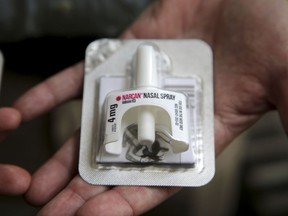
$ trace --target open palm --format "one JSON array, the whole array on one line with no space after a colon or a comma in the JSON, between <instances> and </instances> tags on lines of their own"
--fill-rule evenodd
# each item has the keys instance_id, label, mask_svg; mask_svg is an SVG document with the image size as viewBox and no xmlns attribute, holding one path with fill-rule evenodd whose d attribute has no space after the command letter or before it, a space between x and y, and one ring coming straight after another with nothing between
<instances>
[{"instance_id":1,"label":"open palm","mask_svg":"<svg viewBox=\"0 0 288 216\"><path fill-rule=\"evenodd\" d=\"M288 95L285 91L285 84L288 80L288 0L273 1L265 0L203 0L160 0L151 5L144 13L121 37L126 38L199 38L204 40L212 46L214 52L215 70L215 110L216 150L218 155L230 141L260 118L262 114L274 108L279 109L285 128L288 129ZM31 186L26 195L27 201L39 205L45 205L39 215L138 215L155 206L179 190L179 188L139 187L110 187L89 185L82 180L77 173L77 168L79 137L79 131L45 164L34 174ZM15 103L15 107L20 111L23 121L28 121L64 102L81 95L83 75L83 65L80 63L54 76L30 90ZM39 106L34 106L35 102Z\"/></svg>"}]
</instances>

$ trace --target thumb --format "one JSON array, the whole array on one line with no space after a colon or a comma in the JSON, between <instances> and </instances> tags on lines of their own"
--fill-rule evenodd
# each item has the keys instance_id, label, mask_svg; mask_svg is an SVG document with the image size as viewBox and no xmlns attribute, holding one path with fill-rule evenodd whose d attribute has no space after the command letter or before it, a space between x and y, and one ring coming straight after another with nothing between
<instances>
[{"instance_id":1,"label":"thumb","mask_svg":"<svg viewBox=\"0 0 288 216\"><path fill-rule=\"evenodd\" d=\"M121 38L127 39L138 38L177 38L184 37L186 32L190 29L194 21L193 17L195 17L196 12L200 2L199 0L159 0L150 5L136 21L122 34Z\"/></svg>"}]
</instances>

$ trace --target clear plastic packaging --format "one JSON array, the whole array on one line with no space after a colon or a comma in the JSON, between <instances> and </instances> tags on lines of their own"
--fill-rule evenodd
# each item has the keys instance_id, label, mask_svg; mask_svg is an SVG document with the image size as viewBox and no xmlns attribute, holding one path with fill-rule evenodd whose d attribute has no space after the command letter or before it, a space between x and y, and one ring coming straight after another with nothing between
<instances>
[{"instance_id":1,"label":"clear plastic packaging","mask_svg":"<svg viewBox=\"0 0 288 216\"><path fill-rule=\"evenodd\" d=\"M85 73L81 138L80 147L79 172L83 179L92 184L117 185L188 186L200 186L210 181L214 174L214 153L213 80L212 53L210 47L204 42L197 40L106 40L94 41L87 49L85 64Z\"/></svg>"}]
</instances>

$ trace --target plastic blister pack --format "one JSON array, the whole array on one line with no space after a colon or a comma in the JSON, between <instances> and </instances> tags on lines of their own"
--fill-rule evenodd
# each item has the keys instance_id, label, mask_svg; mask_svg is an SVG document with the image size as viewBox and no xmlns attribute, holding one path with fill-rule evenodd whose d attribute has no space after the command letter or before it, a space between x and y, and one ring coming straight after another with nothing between
<instances>
[{"instance_id":1,"label":"plastic blister pack","mask_svg":"<svg viewBox=\"0 0 288 216\"><path fill-rule=\"evenodd\" d=\"M84 90L79 165L79 172L82 178L91 184L112 185L190 186L200 186L210 181L214 174L214 150L213 85L213 72L212 53L210 47L204 42L197 40L106 40L93 41L89 46L86 53Z\"/></svg>"}]
</instances>

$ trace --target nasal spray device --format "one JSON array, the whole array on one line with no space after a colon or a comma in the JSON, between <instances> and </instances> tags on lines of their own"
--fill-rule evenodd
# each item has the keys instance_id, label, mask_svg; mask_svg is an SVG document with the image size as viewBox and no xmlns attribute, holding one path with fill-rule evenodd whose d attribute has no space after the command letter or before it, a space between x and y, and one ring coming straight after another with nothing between
<instances>
[{"instance_id":1,"label":"nasal spray device","mask_svg":"<svg viewBox=\"0 0 288 216\"><path fill-rule=\"evenodd\" d=\"M152 153L153 152L152 145L156 143L155 135L158 134L166 134L167 137L171 134L169 143L171 146L174 153L178 153L187 151L189 147L188 140L188 134L187 115L185 109L182 110L181 122L181 126L175 122L175 100L181 101L182 107L186 108L186 100L185 95L176 92L164 91L159 89L157 68L156 63L156 54L152 45L145 44L138 47L133 59L133 72L134 76L132 76L134 89L127 91L120 91L114 92L107 97L106 111L111 107L116 107L112 110L108 111L106 117L106 126L104 143L106 152L111 154L120 155L123 148L122 140L125 129L130 125L135 124L137 132L137 138L136 145L142 146ZM135 98L128 105L125 96ZM113 120L111 120L111 114L113 114ZM115 103L115 99L120 103ZM112 130L116 127L115 131Z\"/></svg>"},{"instance_id":2,"label":"nasal spray device","mask_svg":"<svg viewBox=\"0 0 288 216\"><path fill-rule=\"evenodd\" d=\"M100 185L136 185L159 186L201 186L210 181L214 174L214 162L213 95L212 53L210 47L202 41L198 40L108 40L97 40L89 45L86 52L84 90L82 116L82 124L80 146L79 169L80 176L89 183Z\"/></svg>"}]
</instances>

